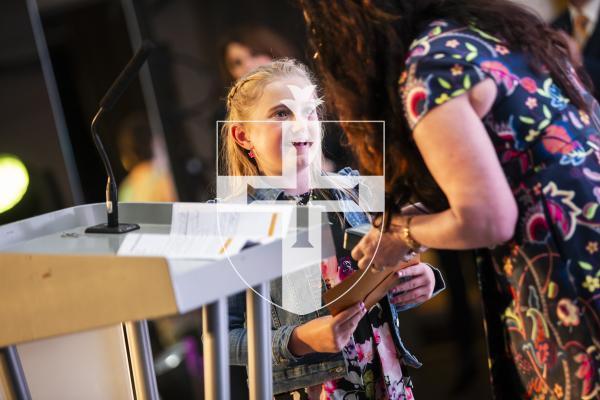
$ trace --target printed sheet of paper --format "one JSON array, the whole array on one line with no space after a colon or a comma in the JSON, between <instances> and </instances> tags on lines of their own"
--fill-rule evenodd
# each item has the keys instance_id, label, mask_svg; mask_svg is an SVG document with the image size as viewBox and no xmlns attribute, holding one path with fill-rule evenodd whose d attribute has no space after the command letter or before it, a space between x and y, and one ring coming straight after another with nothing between
<instances>
[{"instance_id":1,"label":"printed sheet of paper","mask_svg":"<svg viewBox=\"0 0 600 400\"><path fill-rule=\"evenodd\" d=\"M288 231L293 208L288 206L268 205L239 205L208 203L175 203L173 206L171 230L171 234L155 234L131 233L126 236L118 251L118 255L161 256L173 259L218 259L236 254L249 242L265 243L285 236Z\"/></svg>"},{"instance_id":2,"label":"printed sheet of paper","mask_svg":"<svg viewBox=\"0 0 600 400\"><path fill-rule=\"evenodd\" d=\"M239 237L227 237L209 236L205 235L201 236L197 235L192 236L180 235L152 234L141 234L133 233L127 235L120 247L118 253L120 255L155 256L161 256L174 259L218 259L238 253L247 242L247 238Z\"/></svg>"},{"instance_id":3,"label":"printed sheet of paper","mask_svg":"<svg viewBox=\"0 0 600 400\"><path fill-rule=\"evenodd\" d=\"M287 233L294 208L288 205L247 205L192 203L174 203L173 208L171 234L191 235L234 236L250 238L256 241L279 238L283 238Z\"/></svg>"}]
</instances>

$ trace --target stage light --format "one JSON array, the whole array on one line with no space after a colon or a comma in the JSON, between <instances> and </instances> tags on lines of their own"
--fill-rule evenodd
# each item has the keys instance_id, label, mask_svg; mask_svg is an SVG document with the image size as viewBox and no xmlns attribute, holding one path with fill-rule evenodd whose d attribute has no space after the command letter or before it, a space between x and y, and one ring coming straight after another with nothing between
<instances>
[{"instance_id":1,"label":"stage light","mask_svg":"<svg viewBox=\"0 0 600 400\"><path fill-rule=\"evenodd\" d=\"M16 156L8 154L0 154L0 214L9 210L19 203L27 191L29 184L29 175L27 169L22 161Z\"/></svg>"}]
</instances>

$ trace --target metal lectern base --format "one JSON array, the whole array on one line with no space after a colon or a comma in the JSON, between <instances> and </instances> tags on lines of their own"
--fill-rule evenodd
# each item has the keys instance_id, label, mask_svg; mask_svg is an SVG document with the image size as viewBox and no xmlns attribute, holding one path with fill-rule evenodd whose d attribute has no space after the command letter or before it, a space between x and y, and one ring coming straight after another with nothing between
<instances>
[{"instance_id":1,"label":"metal lectern base","mask_svg":"<svg viewBox=\"0 0 600 400\"><path fill-rule=\"evenodd\" d=\"M108 226L108 224L105 223L89 227L85 230L85 233L97 233L116 234L120 234L129 232L135 230L140 229L140 226L138 224L120 223L117 226L113 227Z\"/></svg>"}]
</instances>

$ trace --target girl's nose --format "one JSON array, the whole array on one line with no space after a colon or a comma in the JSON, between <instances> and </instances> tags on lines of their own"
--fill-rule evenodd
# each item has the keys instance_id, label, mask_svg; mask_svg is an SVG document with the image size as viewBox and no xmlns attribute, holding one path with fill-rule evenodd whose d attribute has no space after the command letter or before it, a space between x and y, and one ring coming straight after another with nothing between
<instances>
[{"instance_id":1,"label":"girl's nose","mask_svg":"<svg viewBox=\"0 0 600 400\"><path fill-rule=\"evenodd\" d=\"M307 120L302 118L298 119L294 116L292 118L291 125L292 133L297 134L297 133L306 132L308 131L308 122Z\"/></svg>"}]
</instances>

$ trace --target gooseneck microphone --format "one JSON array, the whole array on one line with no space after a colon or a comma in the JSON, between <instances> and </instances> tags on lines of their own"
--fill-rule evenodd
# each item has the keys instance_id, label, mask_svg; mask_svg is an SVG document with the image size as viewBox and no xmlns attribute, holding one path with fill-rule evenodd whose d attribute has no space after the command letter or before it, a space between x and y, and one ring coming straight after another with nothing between
<instances>
[{"instance_id":1,"label":"gooseneck microphone","mask_svg":"<svg viewBox=\"0 0 600 400\"><path fill-rule=\"evenodd\" d=\"M132 58L111 86L99 104L100 108L105 110L110 111L129 85L136 76L151 52L156 47L150 40L145 40Z\"/></svg>"},{"instance_id":2,"label":"gooseneck microphone","mask_svg":"<svg viewBox=\"0 0 600 400\"><path fill-rule=\"evenodd\" d=\"M106 111L110 111L132 81L136 76L151 52L156 47L152 42L145 40L132 58L101 100L99 104L99 108L92 120L91 125L91 132L93 141L102 161L107 175L106 194L107 223L89 227L84 231L87 233L107 233L116 234L125 233L133 230L140 229L139 225L130 223L119 223L118 214L118 194L116 181L114 177L113 171L106 152L98 134L96 126L101 117Z\"/></svg>"}]
</instances>

